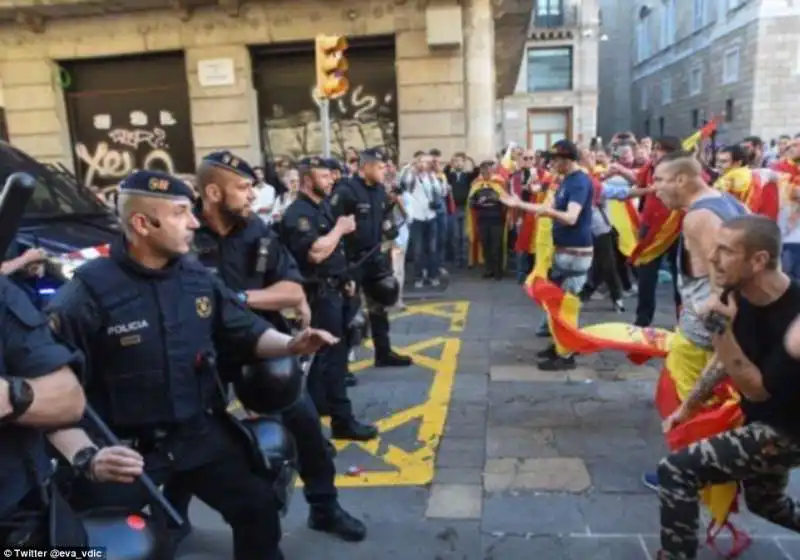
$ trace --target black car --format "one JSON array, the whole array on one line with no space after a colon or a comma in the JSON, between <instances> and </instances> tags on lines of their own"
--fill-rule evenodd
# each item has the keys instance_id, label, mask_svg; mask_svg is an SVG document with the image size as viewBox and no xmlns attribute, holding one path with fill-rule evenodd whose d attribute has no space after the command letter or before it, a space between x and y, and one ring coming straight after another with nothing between
<instances>
[{"instance_id":1,"label":"black car","mask_svg":"<svg viewBox=\"0 0 800 560\"><path fill-rule=\"evenodd\" d=\"M95 253L89 250L107 246L120 229L116 217L104 203L87 187L81 184L66 169L42 164L10 144L0 141L0 189L4 186L9 176L16 172L24 172L34 177L38 183L21 220L16 240L19 252L31 247L42 248L52 256L52 264L58 264L59 275L48 273L42 278L15 278L40 306L47 297L63 281L62 274L67 276L88 257L78 253ZM47 271L52 272L53 268L48 266Z\"/></svg>"}]
</instances>

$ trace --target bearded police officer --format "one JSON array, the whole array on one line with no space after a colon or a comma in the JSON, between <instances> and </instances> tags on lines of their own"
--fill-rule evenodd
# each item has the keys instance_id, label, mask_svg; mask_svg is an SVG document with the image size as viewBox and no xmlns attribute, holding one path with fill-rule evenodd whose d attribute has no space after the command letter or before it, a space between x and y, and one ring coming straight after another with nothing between
<instances>
[{"instance_id":1,"label":"bearded police officer","mask_svg":"<svg viewBox=\"0 0 800 560\"><path fill-rule=\"evenodd\" d=\"M13 520L29 521L31 512L44 512L42 489L50 470L50 464L45 454L43 430L73 423L81 418L85 404L84 393L71 368L71 364L79 364L80 356L54 340L48 328L46 319L33 305L24 292L5 277L0 276L0 351L3 359L0 363L0 548L21 544L14 536L19 527ZM26 542L27 546L47 547L86 545L75 538L80 535L62 535L56 526L34 528L35 540ZM55 530L54 540L40 540ZM41 515L42 524L49 516ZM50 520L58 525L59 519Z\"/></svg>"},{"instance_id":2,"label":"bearded police officer","mask_svg":"<svg viewBox=\"0 0 800 560\"><path fill-rule=\"evenodd\" d=\"M302 323L307 327L311 316L303 288L303 278L292 255L281 245L276 232L250 211L254 196L254 171L245 161L228 151L211 153L203 159L198 171L197 180L201 204L197 213L201 225L195 236L195 246L199 260L207 269L215 271L227 286L238 293L241 300L254 311L277 325L282 319L279 312L286 309L296 309ZM332 533L350 541L360 541L366 536L366 529L362 522L352 517L339 506L335 484L335 465L322 431L319 415L307 393L302 392L300 398L282 411L283 423L294 436L297 444L301 477L304 483L304 492L311 509L308 523L311 528ZM232 364L234 369L242 364Z\"/></svg>"},{"instance_id":3,"label":"bearded police officer","mask_svg":"<svg viewBox=\"0 0 800 560\"><path fill-rule=\"evenodd\" d=\"M303 160L299 166L301 183L298 197L286 210L280 225L280 238L293 254L306 278L306 289L312 310L312 324L342 338L338 344L328 347L317 355L311 367L308 378L309 391L320 413L330 415L332 435L336 439L368 440L377 436L377 429L355 420L347 392L348 348L343 338L347 323L347 311L345 307L345 296L352 296L356 289L348 268L342 238L355 230L355 219L343 216L334 221L326 196L330 193L332 185L331 171L323 158L314 157Z\"/></svg>"},{"instance_id":4,"label":"bearded police officer","mask_svg":"<svg viewBox=\"0 0 800 560\"><path fill-rule=\"evenodd\" d=\"M198 223L192 211L191 191L182 181L160 172L136 171L120 184L119 211L124 237L113 244L110 258L98 258L77 269L74 278L57 292L50 309L61 335L86 353L85 388L90 404L118 435L136 451L114 453L114 461L99 461L105 454L89 443L75 453L75 460L90 483L81 485L75 494L83 506L142 505L140 485L129 484L91 484L91 479L130 483L143 466L158 484L171 483L194 495L220 513L233 530L234 559L282 559L279 545L281 530L274 491L270 483L252 472L247 451L230 431L222 386L213 366L217 352L264 358L311 353L337 340L328 333L307 328L294 338L275 330L269 323L247 310L236 296L196 261L187 257ZM74 442L87 436L81 429L69 430Z\"/></svg>"},{"instance_id":5,"label":"bearded police officer","mask_svg":"<svg viewBox=\"0 0 800 560\"><path fill-rule=\"evenodd\" d=\"M386 190L383 185L386 169L385 157L378 149L368 149L361 153L358 173L352 177L341 182L336 188L331 200L334 218L353 216L356 222L356 229L346 237L346 247L349 261L365 259L360 276L360 282L365 289L369 319L375 351L375 363L376 367L409 366L412 362L409 357L400 355L391 349L389 334L389 320L385 305L381 305L371 294L368 286L376 277L392 276L392 266L388 256L379 250L374 249L383 242L384 223L390 211L391 205Z\"/></svg>"}]
</instances>

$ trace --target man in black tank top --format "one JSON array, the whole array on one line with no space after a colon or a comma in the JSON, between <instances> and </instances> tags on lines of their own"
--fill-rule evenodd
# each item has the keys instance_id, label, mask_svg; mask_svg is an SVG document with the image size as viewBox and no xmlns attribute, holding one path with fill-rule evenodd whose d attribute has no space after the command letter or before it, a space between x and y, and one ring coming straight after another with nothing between
<instances>
[{"instance_id":1,"label":"man in black tank top","mask_svg":"<svg viewBox=\"0 0 800 560\"><path fill-rule=\"evenodd\" d=\"M779 268L781 241L778 226L766 217L747 215L729 219L718 232L715 249L710 259L716 283L724 290L721 296L713 296L706 308L705 319L721 368L741 395L742 426L709 438L672 453L660 462L658 473L661 503L661 560L696 558L699 491L709 484L740 482L748 510L777 524L800 533L800 503L785 495L791 469L800 465L800 359L800 353L784 344L790 326L800 312L800 285L792 282ZM671 419L671 423L680 423L691 417L706 398L700 397Z\"/></svg>"}]
</instances>

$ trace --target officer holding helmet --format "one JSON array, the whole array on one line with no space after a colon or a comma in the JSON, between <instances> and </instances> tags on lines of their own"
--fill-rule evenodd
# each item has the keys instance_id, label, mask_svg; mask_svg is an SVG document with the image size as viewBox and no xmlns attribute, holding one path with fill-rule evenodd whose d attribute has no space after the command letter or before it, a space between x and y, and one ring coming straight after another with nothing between
<instances>
[{"instance_id":1,"label":"officer holding helmet","mask_svg":"<svg viewBox=\"0 0 800 560\"><path fill-rule=\"evenodd\" d=\"M0 350L3 358L0 362L0 548L23 544L36 547L85 546L83 535L61 532L62 515L74 518L72 511L60 509L52 520L56 526L44 526L50 516L44 514L45 503L41 492L55 492L53 487L45 489L45 480L51 469L45 450L43 430L72 423L81 419L85 404L84 393L71 367L80 364L80 355L57 343L48 329L46 320L20 289L5 277L0 276ZM34 539L21 544L14 534L24 535L30 531L34 534ZM41 512L35 527L24 525L32 519L31 514ZM47 536L53 533L56 543Z\"/></svg>"},{"instance_id":2,"label":"officer holding helmet","mask_svg":"<svg viewBox=\"0 0 800 560\"><path fill-rule=\"evenodd\" d=\"M368 149L361 152L358 173L338 185L331 199L334 217L353 216L357 225L356 230L345 238L349 261L365 259L360 276L360 282L365 294L375 351L375 367L410 366L412 360L393 351L390 344L388 314L386 308L394 304L398 293L398 287L392 271L392 266L388 256L377 248L382 244L386 227L391 211L391 204L383 183L386 170L386 162L382 152L376 149Z\"/></svg>"},{"instance_id":3,"label":"officer holding helmet","mask_svg":"<svg viewBox=\"0 0 800 560\"><path fill-rule=\"evenodd\" d=\"M280 310L296 309L304 327L309 325L311 315L303 288L303 278L292 255L281 245L276 232L250 211L254 197L254 171L244 160L227 151L211 153L203 158L197 173L198 189L201 201L196 213L201 226L195 234L195 247L199 261L208 269L215 272L227 286L238 293L240 300L254 311L277 326L282 320ZM303 372L298 368L300 386L282 386L278 380L259 396L261 408L272 408L271 412L282 412L283 425L294 435L298 450L301 477L304 483L304 493L311 508L308 524L313 529L329 532L349 541L361 541L366 535L366 527L339 506L334 482L335 466L321 427L320 419L314 404L302 387ZM225 364L222 356L221 371L241 369L242 363Z\"/></svg>"},{"instance_id":4,"label":"officer holding helmet","mask_svg":"<svg viewBox=\"0 0 800 560\"><path fill-rule=\"evenodd\" d=\"M136 171L122 181L118 205L123 237L113 244L110 257L94 259L76 270L73 279L59 290L49 308L58 333L86 354L84 387L90 404L129 448L98 449L83 429L73 427L58 434L62 446L78 447L73 462L86 479L74 492L79 504L88 507L123 505L141 507L147 501L139 485L130 484L144 468L159 485L168 483L196 496L221 515L232 528L235 560L282 559L279 545L281 530L274 490L269 482L253 472L246 449L230 430L223 387L213 367L217 352L239 354L257 359L313 353L338 339L323 331L308 329L291 338L245 308L235 294L188 255L198 223L193 213L192 193L180 179L158 172Z\"/></svg>"},{"instance_id":5,"label":"officer holding helmet","mask_svg":"<svg viewBox=\"0 0 800 560\"><path fill-rule=\"evenodd\" d=\"M342 338L340 342L325 349L317 355L311 366L308 378L309 391L320 413L331 415L331 435L337 439L366 441L377 436L377 428L359 422L353 417L352 404L347 395L348 348L343 338L347 323L347 311L345 307L345 297L353 297L356 287L349 271L342 238L355 230L355 220L349 216L334 220L326 196L331 192L332 176L326 160L314 157L301 160L299 168L301 182L299 196L286 210L280 225L280 239L294 256L306 280L306 291L312 310L312 324Z\"/></svg>"}]
</instances>

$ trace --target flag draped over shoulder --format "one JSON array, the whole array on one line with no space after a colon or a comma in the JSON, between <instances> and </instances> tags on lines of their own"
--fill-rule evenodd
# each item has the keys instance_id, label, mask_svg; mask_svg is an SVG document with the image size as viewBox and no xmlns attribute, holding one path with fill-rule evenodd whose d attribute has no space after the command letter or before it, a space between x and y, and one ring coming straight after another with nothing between
<instances>
[{"instance_id":1,"label":"flag draped over shoulder","mask_svg":"<svg viewBox=\"0 0 800 560\"><path fill-rule=\"evenodd\" d=\"M762 204L762 193L763 189L760 173L744 167L727 170L715 183L715 187L721 191L729 193L747 207L751 212L758 213Z\"/></svg>"},{"instance_id":2,"label":"flag draped over shoulder","mask_svg":"<svg viewBox=\"0 0 800 560\"><path fill-rule=\"evenodd\" d=\"M647 232L639 241L629 256L629 262L635 266L643 265L651 262L666 252L678 238L680 234L684 214L680 211L673 210L659 219L647 224Z\"/></svg>"},{"instance_id":3,"label":"flag draped over shoulder","mask_svg":"<svg viewBox=\"0 0 800 560\"><path fill-rule=\"evenodd\" d=\"M640 222L639 215L632 200L628 199L623 201L619 200L610 200L606 202L606 206L609 220L618 234L618 247L621 253L627 257L630 257L637 245L638 232L640 228Z\"/></svg>"},{"instance_id":4,"label":"flag draped over shoulder","mask_svg":"<svg viewBox=\"0 0 800 560\"><path fill-rule=\"evenodd\" d=\"M479 229L478 212L469 206L474 195L480 190L488 188L495 192L501 198L508 195L504 187L505 183L504 179L502 175L495 174L489 180L477 179L472 183L467 199L467 212L465 218L465 228L466 236L469 241L469 266L483 264L484 260L482 245L480 240ZM503 252L503 266L505 267L507 260L507 238L508 228L504 227Z\"/></svg>"}]
</instances>

